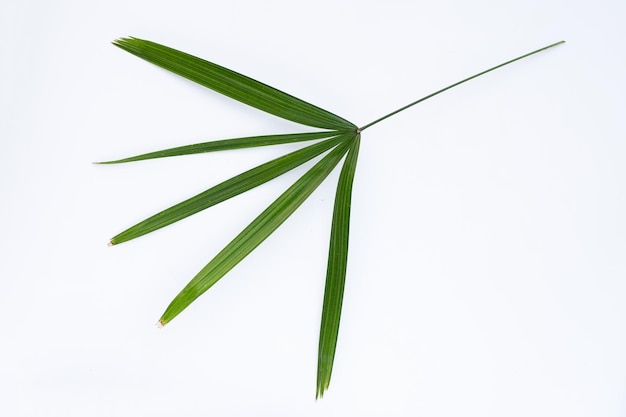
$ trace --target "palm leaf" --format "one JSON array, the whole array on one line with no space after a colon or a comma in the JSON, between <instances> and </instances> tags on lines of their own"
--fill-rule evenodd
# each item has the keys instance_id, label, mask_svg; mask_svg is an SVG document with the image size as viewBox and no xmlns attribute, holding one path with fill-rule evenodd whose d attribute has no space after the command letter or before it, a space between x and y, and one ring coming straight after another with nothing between
<instances>
[{"instance_id":1,"label":"palm leaf","mask_svg":"<svg viewBox=\"0 0 626 417\"><path fill-rule=\"evenodd\" d=\"M360 142L360 135L357 135L350 149L345 161L339 178L335 200L332 224L327 272L319 341L318 362L317 385L316 398L323 396L324 392L329 386L333 365L338 335L347 266L349 231L352 188L356 167Z\"/></svg>"},{"instance_id":2,"label":"palm leaf","mask_svg":"<svg viewBox=\"0 0 626 417\"><path fill-rule=\"evenodd\" d=\"M154 64L238 101L285 119L305 125L333 130L354 130L357 126L334 114L260 82L231 70L180 51L149 41L131 37L118 39L113 44L137 56Z\"/></svg>"},{"instance_id":3,"label":"palm leaf","mask_svg":"<svg viewBox=\"0 0 626 417\"><path fill-rule=\"evenodd\" d=\"M230 139L213 141L177 147L143 154L131 157L116 160L101 162L96 162L96 164L115 164L175 156L239 149L291 143L327 138L338 135L341 132L335 131L326 131L324 132L314 132L290 134L256 136Z\"/></svg>"},{"instance_id":4,"label":"palm leaf","mask_svg":"<svg viewBox=\"0 0 626 417\"><path fill-rule=\"evenodd\" d=\"M320 332L316 397L322 397L329 385L335 356L347 267L351 195L362 131L418 103L484 74L562 43L558 42L508 61L450 85L358 128L341 117L231 70L165 46L135 38L123 38L113 41L115 45L148 61L241 102L288 120L330 131L281 135L257 136L202 143L158 151L103 163L117 163L179 155L268 145L317 139L331 138L275 159L232 178L149 218L114 237L111 242L117 243L137 237L177 221L266 182L325 152L330 151L270 205L205 266L170 303L159 321L164 325L169 322L246 257L288 218L324 180L347 153L338 181L331 231L328 263Z\"/></svg>"},{"instance_id":5,"label":"palm leaf","mask_svg":"<svg viewBox=\"0 0 626 417\"><path fill-rule=\"evenodd\" d=\"M178 221L201 211L251 189L281 175L319 155L337 145L346 137L344 135L315 144L293 152L258 166L225 181L199 194L154 215L122 232L111 239L110 245L118 244L138 237L156 230Z\"/></svg>"},{"instance_id":6,"label":"palm leaf","mask_svg":"<svg viewBox=\"0 0 626 417\"><path fill-rule=\"evenodd\" d=\"M251 252L282 224L308 197L330 173L339 162L348 149L354 134L344 134L342 143L333 150L306 173L271 204L201 270L174 299L167 308L160 319L160 323L164 325L173 319L197 298L212 286Z\"/></svg>"}]
</instances>

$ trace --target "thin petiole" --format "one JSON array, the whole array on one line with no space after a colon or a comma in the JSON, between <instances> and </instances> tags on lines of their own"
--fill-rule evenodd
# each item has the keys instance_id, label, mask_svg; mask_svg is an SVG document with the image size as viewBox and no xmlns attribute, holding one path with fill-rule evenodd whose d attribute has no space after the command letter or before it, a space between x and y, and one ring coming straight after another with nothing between
<instances>
[{"instance_id":1,"label":"thin petiole","mask_svg":"<svg viewBox=\"0 0 626 417\"><path fill-rule=\"evenodd\" d=\"M566 41L560 41L518 57L503 63L464 79L426 96L386 115L358 129L358 133L371 126L392 116L414 105L426 100L447 90L457 86L463 83L483 75L494 70L535 54L558 45L563 43Z\"/></svg>"}]
</instances>

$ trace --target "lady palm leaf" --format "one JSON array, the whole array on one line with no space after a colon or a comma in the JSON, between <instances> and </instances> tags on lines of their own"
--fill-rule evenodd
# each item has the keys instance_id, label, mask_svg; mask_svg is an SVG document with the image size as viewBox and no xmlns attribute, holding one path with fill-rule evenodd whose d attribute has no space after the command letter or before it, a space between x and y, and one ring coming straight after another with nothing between
<instances>
[{"instance_id":1,"label":"lady palm leaf","mask_svg":"<svg viewBox=\"0 0 626 417\"><path fill-rule=\"evenodd\" d=\"M123 38L113 41L115 45L135 55L152 63L236 100L277 116L300 124L327 129L338 130L355 130L356 126L340 117L281 91L226 68L171 48L150 41L134 38Z\"/></svg>"},{"instance_id":2,"label":"lady palm leaf","mask_svg":"<svg viewBox=\"0 0 626 417\"><path fill-rule=\"evenodd\" d=\"M190 303L207 290L244 258L283 223L309 196L330 173L343 157L355 135L354 133L348 133L343 135L341 144L334 149L305 174L280 196L204 267L174 299L170 304L160 319L160 323L164 325L185 309Z\"/></svg>"},{"instance_id":3,"label":"lady palm leaf","mask_svg":"<svg viewBox=\"0 0 626 417\"><path fill-rule=\"evenodd\" d=\"M98 164L114 164L168 157L210 152L258 147L306 141L327 138L338 135L340 131L325 131L323 132L314 132L290 134L272 135L239 138L207 142L166 149L117 160L101 162L95 162Z\"/></svg>"},{"instance_id":4,"label":"lady palm leaf","mask_svg":"<svg viewBox=\"0 0 626 417\"><path fill-rule=\"evenodd\" d=\"M317 386L316 397L321 397L329 385L336 348L342 304L347 265L347 260L349 237L349 228L352 188L360 143L360 134L358 134L351 147L340 174L336 193L331 232L328 263L319 341Z\"/></svg>"},{"instance_id":5,"label":"lady palm leaf","mask_svg":"<svg viewBox=\"0 0 626 417\"><path fill-rule=\"evenodd\" d=\"M234 99L287 120L310 126L326 129L327 131L237 138L183 146L101 163L110 164L190 154L270 145L319 139L326 139L258 166L219 184L201 193L148 218L111 239L111 244L121 243L161 228L258 186L326 152L328 153L270 205L205 266L172 301L161 317L160 322L163 326L175 317L239 263L283 223L311 194L346 156L339 178L334 207L319 343L316 397L321 397L328 388L332 372L337 342L347 265L351 197L361 133L365 129L395 114L445 91L496 69L562 43L561 41L510 60L430 94L359 128L341 117L253 79L218 65L168 47L136 38L123 38L112 42L117 46L148 61Z\"/></svg>"}]
</instances>

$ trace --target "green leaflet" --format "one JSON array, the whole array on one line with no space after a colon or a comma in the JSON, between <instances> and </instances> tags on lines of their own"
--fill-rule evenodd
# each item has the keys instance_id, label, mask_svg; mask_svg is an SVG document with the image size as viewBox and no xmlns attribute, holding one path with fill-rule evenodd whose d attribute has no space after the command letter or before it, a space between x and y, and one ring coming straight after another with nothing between
<instances>
[{"instance_id":1,"label":"green leaflet","mask_svg":"<svg viewBox=\"0 0 626 417\"><path fill-rule=\"evenodd\" d=\"M338 163L346 152L354 135L346 134L342 143L334 149L299 179L254 220L201 270L173 300L161 317L160 322L163 326L173 319L198 297L213 285L243 259L282 224L308 197L330 173Z\"/></svg>"},{"instance_id":2,"label":"green leaflet","mask_svg":"<svg viewBox=\"0 0 626 417\"><path fill-rule=\"evenodd\" d=\"M337 342L344 289L347 264L350 218L352 188L356 167L360 142L360 133L352 144L341 171L336 192L331 232L327 273L324 297L319 342L317 382L316 398L322 397L330 382Z\"/></svg>"},{"instance_id":3,"label":"green leaflet","mask_svg":"<svg viewBox=\"0 0 626 417\"><path fill-rule=\"evenodd\" d=\"M207 61L174 49L149 41L131 37L118 39L113 44L137 56L154 64L238 101L285 119L305 125L333 130L355 130L356 126L342 118L311 104L241 74Z\"/></svg>"},{"instance_id":4,"label":"green leaflet","mask_svg":"<svg viewBox=\"0 0 626 417\"><path fill-rule=\"evenodd\" d=\"M272 135L247 137L213 141L171 148L112 161L96 162L98 164L113 164L131 162L159 158L210 152L239 149L283 144L327 138L338 135L340 131L327 131L325 132L314 132L290 134Z\"/></svg>"},{"instance_id":5,"label":"green leaflet","mask_svg":"<svg viewBox=\"0 0 626 417\"><path fill-rule=\"evenodd\" d=\"M293 152L258 166L225 181L197 195L156 214L122 232L111 239L110 244L115 245L138 237L171 224L251 189L281 175L319 155L340 143L344 139L345 135L330 139Z\"/></svg>"}]
</instances>

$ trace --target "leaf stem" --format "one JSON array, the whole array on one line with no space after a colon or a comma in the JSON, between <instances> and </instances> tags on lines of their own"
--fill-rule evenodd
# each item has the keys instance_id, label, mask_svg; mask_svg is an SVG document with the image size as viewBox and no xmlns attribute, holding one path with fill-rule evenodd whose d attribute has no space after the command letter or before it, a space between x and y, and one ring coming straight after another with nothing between
<instances>
[{"instance_id":1,"label":"leaf stem","mask_svg":"<svg viewBox=\"0 0 626 417\"><path fill-rule=\"evenodd\" d=\"M447 90L492 71L512 63L563 43L566 41L560 41L510 60L486 70L464 79L426 96L386 115L374 121L359 128L357 132L360 132L371 126L415 105Z\"/></svg>"}]
</instances>

